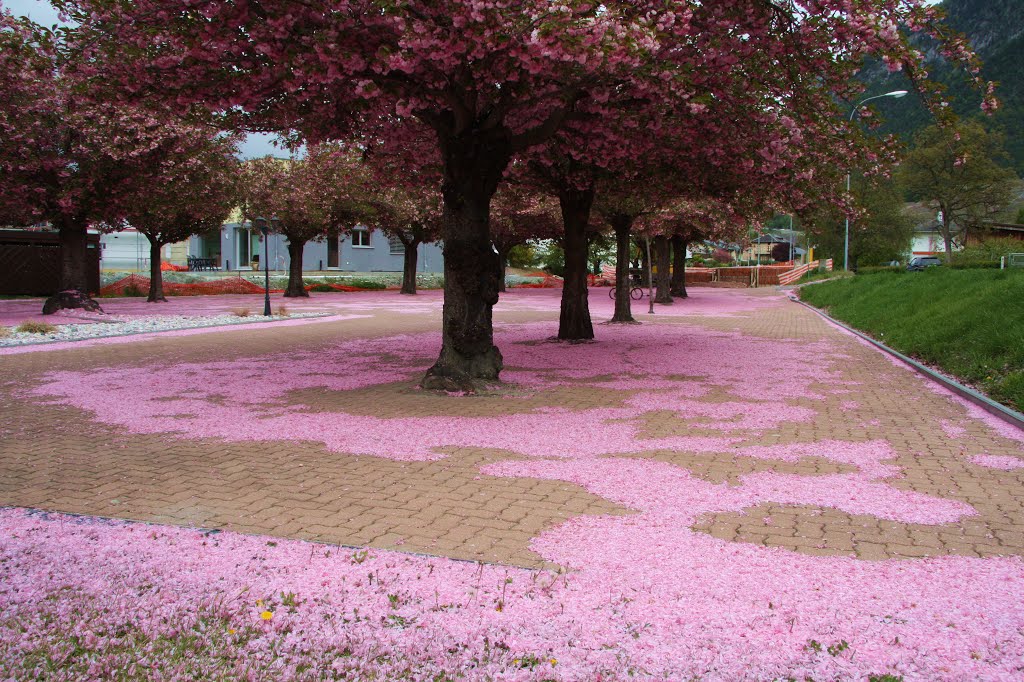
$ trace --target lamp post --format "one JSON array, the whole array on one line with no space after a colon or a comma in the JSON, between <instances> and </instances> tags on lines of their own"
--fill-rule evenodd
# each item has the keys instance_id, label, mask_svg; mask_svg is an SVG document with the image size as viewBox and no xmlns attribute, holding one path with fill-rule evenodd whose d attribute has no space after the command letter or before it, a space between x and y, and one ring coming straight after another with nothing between
<instances>
[{"instance_id":1,"label":"lamp post","mask_svg":"<svg viewBox=\"0 0 1024 682\"><path fill-rule=\"evenodd\" d=\"M649 314L654 314L655 312L653 296L653 279L652 268L653 266L651 258L650 240L650 236L645 236L646 251L648 268L647 267L649 308Z\"/></svg>"},{"instance_id":2,"label":"lamp post","mask_svg":"<svg viewBox=\"0 0 1024 682\"><path fill-rule=\"evenodd\" d=\"M270 222L275 222L279 219L272 217L270 221L262 217L257 217L254 222L256 226L260 231L263 237L264 251L263 256L265 276L265 289L264 316L271 317L271 308L269 290L269 239L268 235Z\"/></svg>"},{"instance_id":3,"label":"lamp post","mask_svg":"<svg viewBox=\"0 0 1024 682\"><path fill-rule=\"evenodd\" d=\"M859 109L866 103L871 100L889 97L896 98L901 98L909 92L905 90L896 90L887 93L866 98L862 100L852 108L849 118L851 124ZM844 256L844 271L848 272L849 231L850 227L849 215L847 215L845 221ZM849 170L846 177L846 187L847 195L850 195L851 183L851 174Z\"/></svg>"}]
</instances>

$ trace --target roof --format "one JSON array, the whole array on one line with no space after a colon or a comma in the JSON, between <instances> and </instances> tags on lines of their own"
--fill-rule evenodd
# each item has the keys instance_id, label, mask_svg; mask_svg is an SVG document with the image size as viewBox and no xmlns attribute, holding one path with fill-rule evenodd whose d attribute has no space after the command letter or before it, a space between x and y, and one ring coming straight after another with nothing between
<instances>
[{"instance_id":1,"label":"roof","mask_svg":"<svg viewBox=\"0 0 1024 682\"><path fill-rule=\"evenodd\" d=\"M789 244L791 240L774 235L769 234L767 235L762 235L753 240L752 243L761 244L771 244L780 243Z\"/></svg>"}]
</instances>

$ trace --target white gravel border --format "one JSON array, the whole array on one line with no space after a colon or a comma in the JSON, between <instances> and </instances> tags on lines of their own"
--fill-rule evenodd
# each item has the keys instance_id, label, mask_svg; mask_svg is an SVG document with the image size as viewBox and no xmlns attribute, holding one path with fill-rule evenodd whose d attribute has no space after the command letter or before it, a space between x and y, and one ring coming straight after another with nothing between
<instances>
[{"instance_id":1,"label":"white gravel border","mask_svg":"<svg viewBox=\"0 0 1024 682\"><path fill-rule=\"evenodd\" d=\"M331 313L316 312L269 316L253 315L242 317L232 314L197 316L176 315L135 317L121 316L111 319L85 324L68 324L56 325L57 332L45 334L11 331L10 336L0 337L0 347L7 347L78 341L92 339L135 335L187 329L194 329L280 321L331 316Z\"/></svg>"}]
</instances>

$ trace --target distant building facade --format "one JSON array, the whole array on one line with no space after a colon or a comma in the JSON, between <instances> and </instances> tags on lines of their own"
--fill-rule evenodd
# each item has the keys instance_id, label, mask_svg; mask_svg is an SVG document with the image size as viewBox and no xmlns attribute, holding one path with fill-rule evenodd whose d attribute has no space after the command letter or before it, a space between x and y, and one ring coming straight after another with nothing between
<instances>
[{"instance_id":1,"label":"distant building facade","mask_svg":"<svg viewBox=\"0 0 1024 682\"><path fill-rule=\"evenodd\" d=\"M252 271L255 263L262 270L264 254L269 254L270 270L287 271L290 265L286 237L272 233L265 248L260 232L247 221L226 222L219 231L192 237L186 241L165 246L162 255L164 261L182 266L187 265L189 257L208 259L216 263L222 271ZM319 241L310 241L304 246L303 271L375 272L402 272L405 246L396 238L390 238L382 231L363 226L359 226L349 233L325 237ZM144 271L149 269L149 243L145 236L131 229L102 236L102 265L103 270L121 270ZM417 265L418 273L443 273L443 255L440 243L420 244Z\"/></svg>"}]
</instances>

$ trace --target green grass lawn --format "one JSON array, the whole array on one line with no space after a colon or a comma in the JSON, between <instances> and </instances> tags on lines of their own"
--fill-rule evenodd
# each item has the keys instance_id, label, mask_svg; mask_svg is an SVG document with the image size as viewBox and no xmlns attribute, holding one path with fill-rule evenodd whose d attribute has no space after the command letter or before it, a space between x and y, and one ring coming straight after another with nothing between
<instances>
[{"instance_id":1,"label":"green grass lawn","mask_svg":"<svg viewBox=\"0 0 1024 682\"><path fill-rule=\"evenodd\" d=\"M832 316L868 334L901 352L963 380L998 401L1019 411L1024 411L1024 270L955 270L939 267L920 272L884 272L813 285L800 289L801 300L827 310Z\"/></svg>"}]
</instances>

